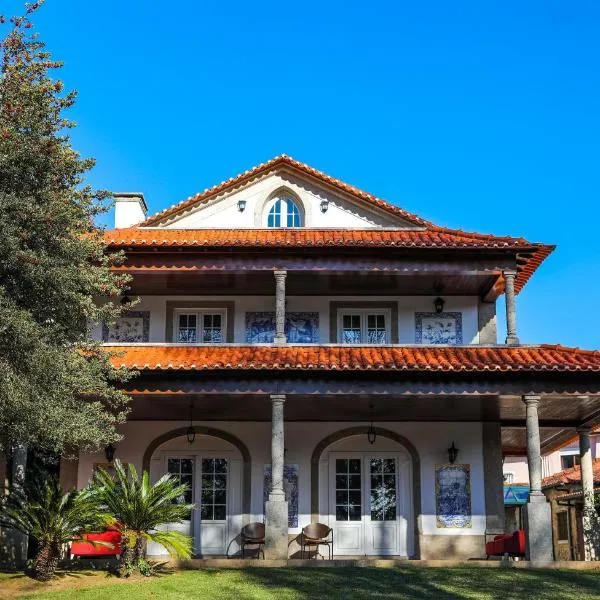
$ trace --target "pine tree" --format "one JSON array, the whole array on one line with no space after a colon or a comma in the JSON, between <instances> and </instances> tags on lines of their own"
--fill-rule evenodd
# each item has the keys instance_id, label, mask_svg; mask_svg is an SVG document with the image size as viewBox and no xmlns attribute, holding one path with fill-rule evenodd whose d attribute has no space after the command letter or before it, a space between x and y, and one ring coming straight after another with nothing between
<instances>
[{"instance_id":1,"label":"pine tree","mask_svg":"<svg viewBox=\"0 0 600 600\"><path fill-rule=\"evenodd\" d=\"M83 158L72 148L68 131L76 125L63 115L74 104L76 92L64 92L63 82L53 76L62 63L54 61L34 30L30 18L43 2L26 5L26 15L0 21L9 30L0 43L1 74L0 85L0 450L7 452L16 444L32 444L41 449L66 455L77 450L95 450L119 438L115 427L126 419L127 397L117 386L130 375L110 366L107 353L89 339L91 324L116 318L121 307L117 300L98 304L98 298L118 298L126 281L110 270L123 257L107 254L101 230L94 221L107 207L108 192L93 190L84 180L95 161Z\"/></svg>"}]
</instances>

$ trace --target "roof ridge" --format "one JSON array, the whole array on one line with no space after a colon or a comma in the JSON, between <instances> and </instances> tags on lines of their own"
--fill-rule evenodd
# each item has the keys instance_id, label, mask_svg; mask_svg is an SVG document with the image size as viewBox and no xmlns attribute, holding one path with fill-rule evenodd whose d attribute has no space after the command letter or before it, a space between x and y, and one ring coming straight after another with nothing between
<instances>
[{"instance_id":1,"label":"roof ridge","mask_svg":"<svg viewBox=\"0 0 600 600\"><path fill-rule=\"evenodd\" d=\"M296 168L307 174L317 178L346 192L354 195L373 204L377 207L409 221L417 225L428 227L433 226L433 223L417 215L357 187L325 173L307 164L297 160L286 154L280 154L269 160L259 164L237 175L205 189L186 199L149 217L138 225L142 226L158 222L200 202L207 200L214 195L231 187L260 174L266 172L280 164L285 164Z\"/></svg>"}]
</instances>

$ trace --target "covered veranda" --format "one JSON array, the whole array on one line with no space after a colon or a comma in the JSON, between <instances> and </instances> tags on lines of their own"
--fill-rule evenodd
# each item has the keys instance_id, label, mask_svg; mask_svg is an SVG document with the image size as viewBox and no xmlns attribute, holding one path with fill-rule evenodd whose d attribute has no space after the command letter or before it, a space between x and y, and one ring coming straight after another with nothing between
<instances>
[{"instance_id":1,"label":"covered veranda","mask_svg":"<svg viewBox=\"0 0 600 600\"><path fill-rule=\"evenodd\" d=\"M337 430L363 436L371 422L382 436L399 424L481 424L481 452L483 473L485 538L504 532L502 461L503 454L528 454L531 492L527 507L528 559L541 563L553 560L549 507L541 491L541 453L579 432L582 444L583 486L586 490L585 470L589 454L589 428L600 419L600 356L595 353L549 346L480 346L458 347L388 346L384 347L320 346L188 346L143 344L107 347L117 353L113 362L140 370L140 375L127 385L133 400L132 423L171 421L185 423L190 417L190 405L194 412L194 428L201 434L218 429L214 423L265 423L263 444L270 444L271 488L266 509L267 555L272 558L288 558L288 511L283 492L283 472L287 447L284 432L294 424L335 423ZM414 537L412 558L427 558L432 540L423 533L423 524L431 508L421 488L422 468L414 468L412 486ZM319 506L318 443L306 450L311 453L310 500L311 520L316 520L323 511ZM248 499L254 484L248 465L244 465L242 476L243 497ZM432 452L445 451L448 439L431 440ZM152 453L152 448L144 448L144 467ZM250 514L248 503L243 504L243 515ZM587 558L594 558L591 546ZM322 447L332 442L325 438Z\"/></svg>"}]
</instances>

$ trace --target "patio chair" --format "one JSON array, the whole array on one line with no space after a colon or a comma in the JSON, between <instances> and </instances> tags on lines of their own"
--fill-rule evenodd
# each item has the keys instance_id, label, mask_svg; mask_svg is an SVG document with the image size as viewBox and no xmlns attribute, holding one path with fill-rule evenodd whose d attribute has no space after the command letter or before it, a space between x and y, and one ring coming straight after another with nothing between
<instances>
[{"instance_id":1,"label":"patio chair","mask_svg":"<svg viewBox=\"0 0 600 600\"><path fill-rule=\"evenodd\" d=\"M243 526L241 533L241 548L242 558L245 558L245 549L247 545L258 545L258 552L257 557L259 557L262 552L263 560L265 557L264 553L265 533L265 524L258 522L253 522Z\"/></svg>"},{"instance_id":2,"label":"patio chair","mask_svg":"<svg viewBox=\"0 0 600 600\"><path fill-rule=\"evenodd\" d=\"M302 528L301 543L301 558L304 558L305 549L308 549L309 558L311 546L316 548L316 553L319 554L319 546L324 545L328 546L328 552L329 560L332 560L333 556L333 529L322 523L312 523Z\"/></svg>"}]
</instances>

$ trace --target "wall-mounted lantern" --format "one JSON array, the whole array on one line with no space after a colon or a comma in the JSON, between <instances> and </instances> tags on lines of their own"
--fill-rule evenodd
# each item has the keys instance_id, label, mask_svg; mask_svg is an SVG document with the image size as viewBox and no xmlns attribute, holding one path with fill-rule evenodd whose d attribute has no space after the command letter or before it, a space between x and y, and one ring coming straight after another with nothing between
<instances>
[{"instance_id":1,"label":"wall-mounted lantern","mask_svg":"<svg viewBox=\"0 0 600 600\"><path fill-rule=\"evenodd\" d=\"M373 405L374 404L370 403L369 408L371 420L369 427L367 431L367 437L369 444L373 445L375 443L377 435L375 429L373 425L372 410L373 412Z\"/></svg>"},{"instance_id":2,"label":"wall-mounted lantern","mask_svg":"<svg viewBox=\"0 0 600 600\"><path fill-rule=\"evenodd\" d=\"M107 462L112 463L114 459L114 456L116 451L116 447L114 444L110 443L111 444L106 445L104 451Z\"/></svg>"},{"instance_id":3,"label":"wall-mounted lantern","mask_svg":"<svg viewBox=\"0 0 600 600\"><path fill-rule=\"evenodd\" d=\"M455 447L455 443L453 441L450 447L449 447L447 451L448 451L449 463L454 464L457 459L458 454L459 450Z\"/></svg>"},{"instance_id":4,"label":"wall-mounted lantern","mask_svg":"<svg viewBox=\"0 0 600 600\"><path fill-rule=\"evenodd\" d=\"M195 430L193 426L193 404L194 403L190 402L190 422L188 427L186 431L186 436L188 444L192 445L194 443L195 439Z\"/></svg>"},{"instance_id":5,"label":"wall-mounted lantern","mask_svg":"<svg viewBox=\"0 0 600 600\"><path fill-rule=\"evenodd\" d=\"M327 199L323 199L320 204L320 208L323 213L327 212L329 205L329 200Z\"/></svg>"},{"instance_id":6,"label":"wall-mounted lantern","mask_svg":"<svg viewBox=\"0 0 600 600\"><path fill-rule=\"evenodd\" d=\"M246 207L246 203L247 201L243 199L239 199L237 203L238 211L243 213Z\"/></svg>"},{"instance_id":7,"label":"wall-mounted lantern","mask_svg":"<svg viewBox=\"0 0 600 600\"><path fill-rule=\"evenodd\" d=\"M437 297L434 301L435 312L438 314L442 313L444 309L445 304L445 300L441 297Z\"/></svg>"}]
</instances>

